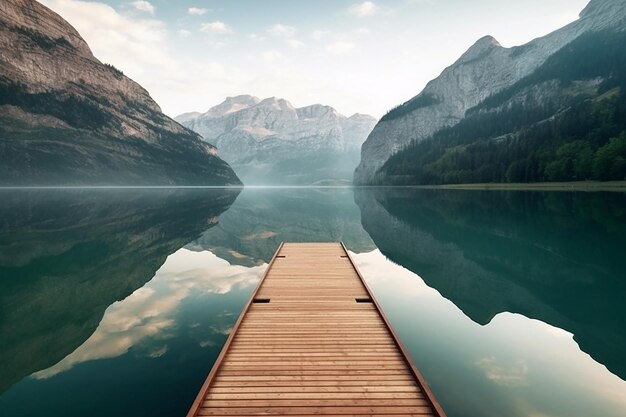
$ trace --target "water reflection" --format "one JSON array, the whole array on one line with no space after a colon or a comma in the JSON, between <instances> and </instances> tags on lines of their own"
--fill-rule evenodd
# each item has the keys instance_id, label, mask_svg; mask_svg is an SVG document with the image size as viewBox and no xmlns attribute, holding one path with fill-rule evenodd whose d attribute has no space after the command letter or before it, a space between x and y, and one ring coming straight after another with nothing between
<instances>
[{"instance_id":1,"label":"water reflection","mask_svg":"<svg viewBox=\"0 0 626 417\"><path fill-rule=\"evenodd\" d=\"M47 191L5 191L0 192L0 366L0 392L31 373L51 367L77 348L92 335L110 304L125 298L150 280L169 255L216 224L220 214L230 206L237 196L237 191L214 190L178 191L149 190Z\"/></svg>"},{"instance_id":2,"label":"water reflection","mask_svg":"<svg viewBox=\"0 0 626 417\"><path fill-rule=\"evenodd\" d=\"M151 339L152 346L145 354L153 358L163 356L168 351L168 341L176 337L177 331L176 313L182 301L191 296L197 297L213 294L223 295L235 290L247 289L257 283L266 265L249 268L238 266L233 266L209 252L192 252L182 249L169 257L150 282L123 300L112 304L106 311L97 329L85 343L53 367L33 374L35 378L44 379L70 369L77 364L89 361L121 356L131 349ZM214 334L226 335L230 334L230 326L223 326L211 320ZM197 341L201 347L213 346L217 344L212 337Z\"/></svg>"},{"instance_id":3,"label":"water reflection","mask_svg":"<svg viewBox=\"0 0 626 417\"><path fill-rule=\"evenodd\" d=\"M451 417L622 416L626 407L626 385L624 379L625 307L626 200L624 195L399 190L293 189L246 189L239 195L222 191L70 192L4 193L0 202L0 377L6 391L0 395L0 415L29 416L40 414L42 402L50 416L184 415L214 362L234 322L280 241L344 241L355 255L358 264L409 351Z\"/></svg>"},{"instance_id":4,"label":"water reflection","mask_svg":"<svg viewBox=\"0 0 626 417\"><path fill-rule=\"evenodd\" d=\"M359 252L370 251L375 248L371 240L360 224L360 213L354 203L352 189L344 189L302 188L300 189L245 189L231 209L222 216L218 226L204 233L202 237L186 247L195 250L209 250L234 264L245 265L256 265L269 261L281 242L327 242L342 241L353 250Z\"/></svg>"},{"instance_id":5,"label":"water reflection","mask_svg":"<svg viewBox=\"0 0 626 417\"><path fill-rule=\"evenodd\" d=\"M439 190L375 189L356 191L355 199L361 210L363 225L383 254L393 261L416 273L477 323L487 324L500 312L511 312L537 319L572 333L582 349L621 378L626 380L626 304L622 302L626 296L626 195L594 193L487 192Z\"/></svg>"},{"instance_id":6,"label":"water reflection","mask_svg":"<svg viewBox=\"0 0 626 417\"><path fill-rule=\"evenodd\" d=\"M450 417L480 416L485 417L528 417L543 416L586 417L590 416L621 417L626 409L626 382L608 372L605 367L580 350L570 333L540 321L529 319L519 314L499 313L488 325L480 325L463 314L451 301L443 299L437 290L427 286L421 278L405 268L390 263L382 253L377 250L370 253L355 255L356 263L379 300L398 334Z\"/></svg>"}]
</instances>

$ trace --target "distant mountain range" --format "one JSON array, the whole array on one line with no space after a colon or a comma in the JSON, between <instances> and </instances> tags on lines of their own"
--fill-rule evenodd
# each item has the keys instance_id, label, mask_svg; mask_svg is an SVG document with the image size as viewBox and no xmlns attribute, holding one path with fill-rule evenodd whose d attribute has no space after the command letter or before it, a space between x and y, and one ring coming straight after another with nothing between
<instances>
[{"instance_id":1,"label":"distant mountain range","mask_svg":"<svg viewBox=\"0 0 626 417\"><path fill-rule=\"evenodd\" d=\"M146 90L125 76L113 66L104 64L94 57L86 43L72 26L58 15L34 0L1 0L0 12L0 185L214 185L241 184L227 163L217 157L215 148L201 139L197 134L183 127L163 114Z\"/></svg>"},{"instance_id":2,"label":"distant mountain range","mask_svg":"<svg viewBox=\"0 0 626 417\"><path fill-rule=\"evenodd\" d=\"M262 100L249 94L227 98L224 102L203 113L185 113L175 118L178 122L202 135L205 140L217 146L220 156L230 164L247 185L273 184L310 184L350 182L354 168L358 164L361 146L376 123L376 118L358 113L348 118L331 107L317 104L297 109L286 100L273 97Z\"/></svg>"},{"instance_id":3,"label":"distant mountain range","mask_svg":"<svg viewBox=\"0 0 626 417\"><path fill-rule=\"evenodd\" d=\"M592 0L582 12L578 20L552 33L521 46L505 49L490 35L481 39L414 98L388 112L376 126L363 146L361 162L355 173L355 184L429 184L483 182L515 182L625 179L626 174L626 3L622 0Z\"/></svg>"}]
</instances>

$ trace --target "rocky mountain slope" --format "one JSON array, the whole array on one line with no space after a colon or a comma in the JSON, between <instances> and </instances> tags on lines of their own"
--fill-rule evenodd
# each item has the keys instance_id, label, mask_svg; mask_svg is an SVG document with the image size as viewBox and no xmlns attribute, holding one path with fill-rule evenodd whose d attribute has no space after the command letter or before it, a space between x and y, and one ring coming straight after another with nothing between
<instances>
[{"instance_id":1,"label":"rocky mountain slope","mask_svg":"<svg viewBox=\"0 0 626 417\"><path fill-rule=\"evenodd\" d=\"M626 32L602 31L583 35L552 56L535 72L512 86L490 97L466 113L466 117L455 126L441 130L428 139L413 143L390 158L378 172L376 180L386 184L419 184L601 180L622 180L626 178Z\"/></svg>"},{"instance_id":2,"label":"rocky mountain slope","mask_svg":"<svg viewBox=\"0 0 626 417\"><path fill-rule=\"evenodd\" d=\"M165 115L142 87L123 75L121 71L96 59L76 30L60 16L34 0L3 0L0 4L0 185L134 184L240 184L238 178L226 163L217 157L215 148Z\"/></svg>"},{"instance_id":3,"label":"rocky mountain slope","mask_svg":"<svg viewBox=\"0 0 626 417\"><path fill-rule=\"evenodd\" d=\"M315 105L295 109L287 100L274 98L260 99L247 95L228 98L222 103L203 113L188 113L178 116L176 120L202 135L206 141L216 144L220 151L220 156L230 163L246 184L310 184L326 181L350 180L354 168L358 162L360 147L376 122L373 117L361 114L345 117L329 106Z\"/></svg>"},{"instance_id":4,"label":"rocky mountain slope","mask_svg":"<svg viewBox=\"0 0 626 417\"><path fill-rule=\"evenodd\" d=\"M385 183L385 174L378 172L391 156L401 151L411 144L415 144L431 137L442 130L456 125L466 117L467 112L491 97L515 85L536 72L557 52L584 34L620 30L626 27L626 3L622 0L593 0L582 12L578 20L552 33L521 46L510 48L503 47L493 38L488 36L479 40L455 63L443 71L439 77L429 83L419 95L394 109L381 119L362 147L362 160L355 173L355 183L360 184ZM523 102L525 98L520 98L517 102ZM541 91L542 86L535 86Z\"/></svg>"}]
</instances>

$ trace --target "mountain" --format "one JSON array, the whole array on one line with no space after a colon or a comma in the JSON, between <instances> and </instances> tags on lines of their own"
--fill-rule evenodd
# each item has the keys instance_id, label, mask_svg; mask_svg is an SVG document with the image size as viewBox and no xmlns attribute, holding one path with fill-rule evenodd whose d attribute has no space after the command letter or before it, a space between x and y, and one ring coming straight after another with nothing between
<instances>
[{"instance_id":1,"label":"mountain","mask_svg":"<svg viewBox=\"0 0 626 417\"><path fill-rule=\"evenodd\" d=\"M535 144L525 143L523 135L528 129L551 129L565 118L574 119L567 111L583 102L592 107L593 100L604 101L604 107L620 113L621 89L606 93L620 85L620 79L626 68L623 61L623 32L626 27L626 3L622 0L594 0L583 10L578 20L552 33L521 46L506 49L490 36L482 38L437 78L429 83L419 95L388 112L377 125L363 145L361 162L355 173L355 184L406 184L517 180L535 181L549 178L541 171L549 163L556 160L561 138L553 136L548 139L551 145L538 155L532 155ZM606 124L613 124L591 148L596 151L620 134L620 115ZM573 140L583 140L586 134L597 128L602 129L601 122L579 132ZM500 164L500 159L512 148L517 158ZM481 159L466 148L480 141ZM514 175L514 171L533 171L533 175ZM584 65L592 56L598 67Z\"/></svg>"},{"instance_id":2,"label":"mountain","mask_svg":"<svg viewBox=\"0 0 626 417\"><path fill-rule=\"evenodd\" d=\"M626 246L625 219L626 194L620 193L555 193L446 190L425 190L410 188L355 188L355 200L360 209L363 226L381 252L390 260L418 274L426 283L455 304L468 317L480 325L487 325L497 315L504 312L518 313L570 332L581 349L622 379L626 378L626 328L623 323L626 312L626 282L623 278L626 262L623 253Z\"/></svg>"},{"instance_id":3,"label":"mountain","mask_svg":"<svg viewBox=\"0 0 626 417\"><path fill-rule=\"evenodd\" d=\"M239 194L239 189L147 190L16 190L2 190L0 202L0 283L0 393L34 372L51 367L71 353L93 334L107 309L112 303L124 299L152 279L167 257L218 223L220 214L227 210Z\"/></svg>"},{"instance_id":4,"label":"mountain","mask_svg":"<svg viewBox=\"0 0 626 417\"><path fill-rule=\"evenodd\" d=\"M206 185L241 184L227 163L217 157L215 148L190 131L163 114L148 92L117 69L96 59L85 42L71 25L58 15L34 0L3 0L0 4L0 135L0 185L167 185L171 184Z\"/></svg>"},{"instance_id":5,"label":"mountain","mask_svg":"<svg viewBox=\"0 0 626 417\"><path fill-rule=\"evenodd\" d=\"M377 121L371 116L356 114L350 117L343 116L331 107L318 104L295 109L287 100L271 97L263 100L247 95L226 98L224 102L203 113L186 113L177 117L177 121L202 135L205 140L215 144L220 152L220 156L230 163L246 184L311 184L323 182L351 181L354 167L358 164L361 145Z\"/></svg>"}]
</instances>

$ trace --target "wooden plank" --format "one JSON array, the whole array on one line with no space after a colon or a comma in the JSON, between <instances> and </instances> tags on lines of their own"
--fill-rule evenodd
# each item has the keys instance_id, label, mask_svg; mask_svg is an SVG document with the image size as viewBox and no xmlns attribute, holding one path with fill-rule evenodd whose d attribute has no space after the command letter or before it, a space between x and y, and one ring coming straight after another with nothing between
<instances>
[{"instance_id":1,"label":"wooden plank","mask_svg":"<svg viewBox=\"0 0 626 417\"><path fill-rule=\"evenodd\" d=\"M365 405L366 400L374 400L383 399L387 400L400 399L412 399L421 398L420 394L416 391L396 392L367 391L353 392L321 392L317 391L307 392L289 392L282 390L279 392L251 392L237 392L233 390L226 392L216 392L213 387L209 394L205 397L206 403L210 406L216 406L213 400L229 401L240 400L257 400L261 401L286 400L293 400L289 405L296 405L295 400L332 400L337 402L341 405L345 405L345 400L364 400L359 402L359 405ZM427 405L423 399L420 405ZM375 401L373 405L379 405L379 401ZM270 403L269 406L276 405ZM323 405L319 403L316 405ZM400 405L396 403L393 405Z\"/></svg>"},{"instance_id":2,"label":"wooden plank","mask_svg":"<svg viewBox=\"0 0 626 417\"><path fill-rule=\"evenodd\" d=\"M286 398L278 399L237 399L233 398L227 399L211 399L207 397L201 408L247 407L309 407L313 406L320 407L346 407L365 406L369 407L380 406L407 406L428 407L426 400L416 398L402 399L391 399L371 398L370 393L360 397L344 399L317 399L313 398L305 399Z\"/></svg>"},{"instance_id":3,"label":"wooden plank","mask_svg":"<svg viewBox=\"0 0 626 417\"><path fill-rule=\"evenodd\" d=\"M433 415L445 416L445 412L427 384L425 379L418 370L404 346L394 330L379 304L373 295L369 287L357 268L352 258L345 247L345 246L342 242L341 244L344 250L360 279L378 312L386 324L395 343L401 352L410 368L418 384L423 391L425 396L428 400L433 411Z\"/></svg>"},{"instance_id":4,"label":"wooden plank","mask_svg":"<svg viewBox=\"0 0 626 417\"><path fill-rule=\"evenodd\" d=\"M239 370L232 370L221 372L218 379L249 380L298 380L306 382L311 380L322 379L326 380L331 379L338 381L344 380L375 379L378 377L381 379L400 379L405 376L410 379L410 372L394 371L379 369L374 370L370 369L351 369L347 371L335 369L325 370L317 370L313 369L307 370L297 370L293 369L285 370L267 369L251 375Z\"/></svg>"},{"instance_id":5,"label":"wooden plank","mask_svg":"<svg viewBox=\"0 0 626 417\"><path fill-rule=\"evenodd\" d=\"M378 393L407 392L413 393L418 398L422 398L420 393L417 392L416 386L407 386L403 385L393 386L376 386L372 387L364 386L321 386L283 386L278 392L275 387L227 387L214 384L211 389L211 391L207 396L208 399L211 395L230 393L237 394L252 393L256 394L267 393L279 395L290 393L357 393L374 392Z\"/></svg>"},{"instance_id":6,"label":"wooden plank","mask_svg":"<svg viewBox=\"0 0 626 417\"><path fill-rule=\"evenodd\" d=\"M417 371L343 245L339 243L286 244L280 246L243 311L189 412L188 417L211 415L421 415L446 416ZM253 303L254 298L263 299L264 303Z\"/></svg>"},{"instance_id":7,"label":"wooden plank","mask_svg":"<svg viewBox=\"0 0 626 417\"><path fill-rule=\"evenodd\" d=\"M229 373L220 378L216 378L215 381L226 382L276 382L280 381L291 384L295 386L307 386L316 385L318 381L332 382L338 385L346 383L360 382L364 382L372 381L382 385L389 384L385 381L393 381L403 385L412 385L413 378L410 374L403 375L383 374L361 375L355 375L339 379L340 375L320 371L316 372L307 373L275 374L263 374L252 376L233 374Z\"/></svg>"},{"instance_id":8,"label":"wooden plank","mask_svg":"<svg viewBox=\"0 0 626 417\"><path fill-rule=\"evenodd\" d=\"M282 242L270 262L264 274L240 315L224 346L212 368L205 382L201 388L186 417L194 417L198 415L198 411L206 396L212 381L215 377L225 356L227 355L228 349L234 338L240 325L258 292L271 269L271 267L284 244Z\"/></svg>"},{"instance_id":9,"label":"wooden plank","mask_svg":"<svg viewBox=\"0 0 626 417\"><path fill-rule=\"evenodd\" d=\"M337 375L322 375L305 376L303 375L272 375L253 377L238 375L229 376L224 378L215 378L215 383L220 386L293 386L302 387L325 386L353 386L357 385L374 386L417 386L411 375L394 376L390 375L370 375L348 378L337 380Z\"/></svg>"},{"instance_id":10,"label":"wooden plank","mask_svg":"<svg viewBox=\"0 0 626 417\"><path fill-rule=\"evenodd\" d=\"M290 415L323 415L327 414L350 415L362 415L366 416L375 415L380 415L387 416L413 414L423 416L430 416L434 415L429 407L394 406L380 407L325 407L321 406L299 407L281 406L283 407L235 407L205 408L203 407L198 410L198 416L256 416L279 415L285 416Z\"/></svg>"}]
</instances>

